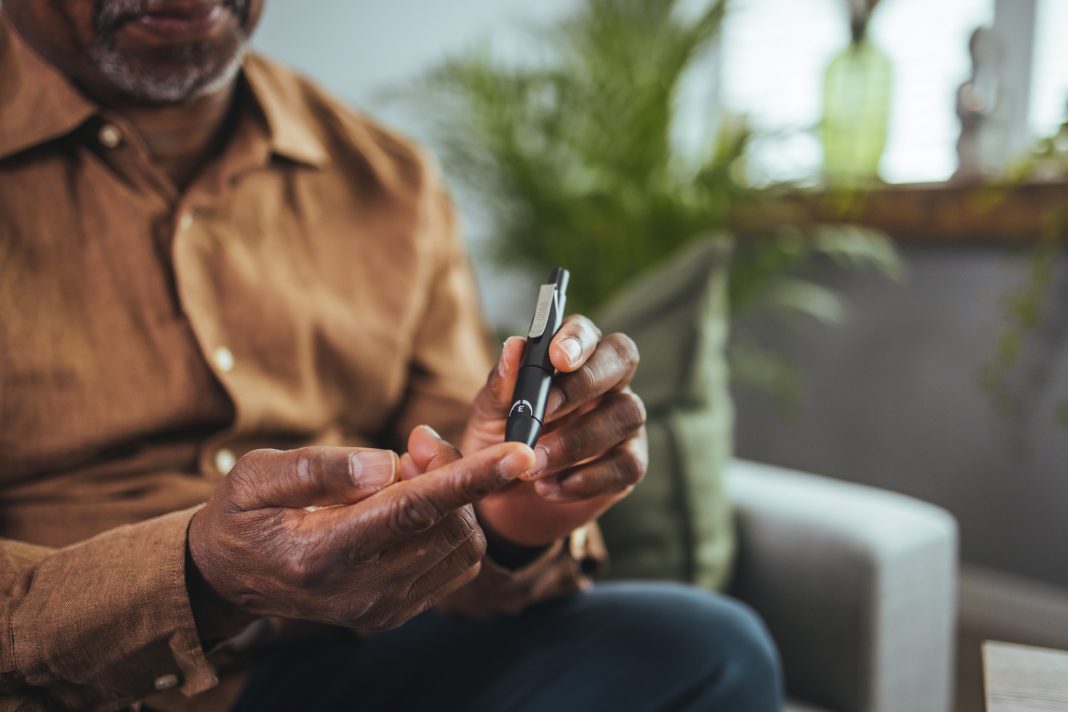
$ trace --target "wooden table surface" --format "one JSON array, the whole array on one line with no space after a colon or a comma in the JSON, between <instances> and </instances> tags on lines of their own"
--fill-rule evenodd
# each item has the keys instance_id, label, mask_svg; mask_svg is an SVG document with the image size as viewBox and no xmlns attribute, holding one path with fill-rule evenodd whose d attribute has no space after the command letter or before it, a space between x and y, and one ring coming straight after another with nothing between
<instances>
[{"instance_id":1,"label":"wooden table surface","mask_svg":"<svg viewBox=\"0 0 1068 712\"><path fill-rule=\"evenodd\" d=\"M1068 652L1014 644L987 641L983 647L987 712L1068 712Z\"/></svg>"}]
</instances>

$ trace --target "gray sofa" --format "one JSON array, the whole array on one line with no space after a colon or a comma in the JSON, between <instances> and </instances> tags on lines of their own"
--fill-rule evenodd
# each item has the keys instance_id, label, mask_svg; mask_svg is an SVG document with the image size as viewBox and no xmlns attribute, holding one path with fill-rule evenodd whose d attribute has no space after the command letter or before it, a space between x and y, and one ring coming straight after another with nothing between
<instances>
[{"instance_id":1,"label":"gray sofa","mask_svg":"<svg viewBox=\"0 0 1068 712\"><path fill-rule=\"evenodd\" d=\"M729 464L726 483L734 506L739 550L730 592L756 609L764 618L782 653L790 711L827 710L835 712L947 712L951 703L957 575L957 529L954 519L944 510L899 494L736 459Z\"/></svg>"}]
</instances>

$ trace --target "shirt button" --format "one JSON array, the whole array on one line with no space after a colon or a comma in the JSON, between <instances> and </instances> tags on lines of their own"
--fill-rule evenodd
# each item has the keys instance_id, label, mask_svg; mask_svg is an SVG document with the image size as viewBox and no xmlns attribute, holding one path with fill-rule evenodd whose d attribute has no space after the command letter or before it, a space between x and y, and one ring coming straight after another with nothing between
<instances>
[{"instance_id":1,"label":"shirt button","mask_svg":"<svg viewBox=\"0 0 1068 712\"><path fill-rule=\"evenodd\" d=\"M232 470L236 463L236 457L232 450L222 448L216 452L214 460L215 466L219 473L225 476Z\"/></svg>"},{"instance_id":2,"label":"shirt button","mask_svg":"<svg viewBox=\"0 0 1068 712\"><path fill-rule=\"evenodd\" d=\"M155 679L154 684L155 689L159 691L169 690L177 686L179 680L177 675L173 674L167 674L159 676Z\"/></svg>"},{"instance_id":3,"label":"shirt button","mask_svg":"<svg viewBox=\"0 0 1068 712\"><path fill-rule=\"evenodd\" d=\"M234 367L234 357L232 352L224 346L220 346L213 350L212 359L217 369L224 373L229 373Z\"/></svg>"},{"instance_id":4,"label":"shirt button","mask_svg":"<svg viewBox=\"0 0 1068 712\"><path fill-rule=\"evenodd\" d=\"M122 132L118 127L110 123L104 123L98 131L98 141L105 147L111 149L118 147L122 141Z\"/></svg>"}]
</instances>

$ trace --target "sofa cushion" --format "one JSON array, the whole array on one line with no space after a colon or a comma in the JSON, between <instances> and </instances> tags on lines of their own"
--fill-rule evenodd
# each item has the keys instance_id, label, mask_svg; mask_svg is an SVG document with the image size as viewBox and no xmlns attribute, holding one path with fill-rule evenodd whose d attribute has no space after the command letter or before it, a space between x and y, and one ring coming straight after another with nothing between
<instances>
[{"instance_id":1,"label":"sofa cushion","mask_svg":"<svg viewBox=\"0 0 1068 712\"><path fill-rule=\"evenodd\" d=\"M631 285L606 306L598 322L608 331L623 331L636 340L642 359L632 387L647 404L650 457L649 470L644 483L600 519L610 554L610 578L647 578L680 580L720 589L725 583L733 550L730 510L723 488L723 470L731 450L732 414L724 349L728 328L726 285L729 249L727 241L711 239L697 243Z\"/></svg>"}]
</instances>

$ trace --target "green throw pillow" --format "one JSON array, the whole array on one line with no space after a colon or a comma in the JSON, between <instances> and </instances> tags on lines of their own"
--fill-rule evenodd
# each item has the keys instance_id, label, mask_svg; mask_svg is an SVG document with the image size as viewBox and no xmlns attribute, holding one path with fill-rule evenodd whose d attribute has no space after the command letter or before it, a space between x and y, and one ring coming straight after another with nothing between
<instances>
[{"instance_id":1,"label":"green throw pillow","mask_svg":"<svg viewBox=\"0 0 1068 712\"><path fill-rule=\"evenodd\" d=\"M723 485L723 472L731 451L733 413L730 398L725 350L728 327L726 288L729 246L725 240L708 240L698 243L635 282L606 306L598 322L608 331L624 331L636 341L642 358L633 386L647 406L650 459L647 477L629 496L604 515L600 521L609 550L609 578L673 579L719 589L727 582L734 545L729 503Z\"/></svg>"}]
</instances>

